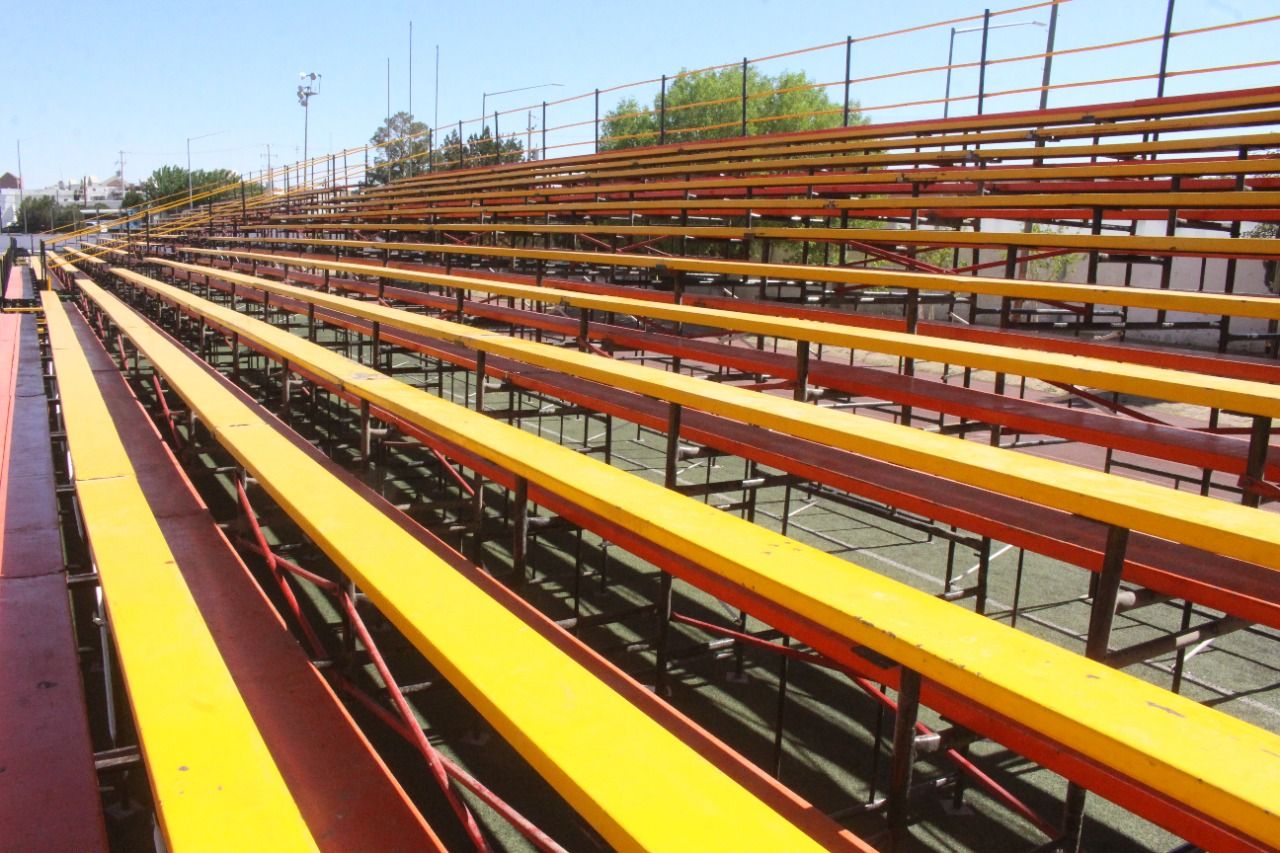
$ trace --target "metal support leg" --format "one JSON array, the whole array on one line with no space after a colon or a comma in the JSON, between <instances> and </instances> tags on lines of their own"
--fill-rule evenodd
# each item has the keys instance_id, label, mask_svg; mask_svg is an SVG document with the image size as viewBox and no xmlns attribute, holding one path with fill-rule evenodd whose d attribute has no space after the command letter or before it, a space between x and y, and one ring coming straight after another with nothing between
<instances>
[{"instance_id":1,"label":"metal support leg","mask_svg":"<svg viewBox=\"0 0 1280 853\"><path fill-rule=\"evenodd\" d=\"M988 587L992 542L991 537L982 537L980 545L977 584L975 599L975 612L981 615L985 615L988 595Z\"/></svg>"},{"instance_id":2,"label":"metal support leg","mask_svg":"<svg viewBox=\"0 0 1280 853\"><path fill-rule=\"evenodd\" d=\"M522 583L526 580L527 562L527 548L529 527L528 506L528 480L523 477L517 477L515 482L513 515L512 548L513 571L516 583Z\"/></svg>"},{"instance_id":3,"label":"metal support leg","mask_svg":"<svg viewBox=\"0 0 1280 853\"><path fill-rule=\"evenodd\" d=\"M787 693L789 677L790 659L789 655L781 654L780 659L779 681L774 736L772 770L775 779L780 778L784 749L785 714L787 701ZM782 643L784 648L790 648L790 637L783 636Z\"/></svg>"},{"instance_id":4,"label":"metal support leg","mask_svg":"<svg viewBox=\"0 0 1280 853\"><path fill-rule=\"evenodd\" d=\"M486 360L486 352L482 350L476 350L475 369L476 392L475 397L475 410L478 412L484 412L485 388Z\"/></svg>"},{"instance_id":5,"label":"metal support leg","mask_svg":"<svg viewBox=\"0 0 1280 853\"><path fill-rule=\"evenodd\" d=\"M888 799L888 823L895 837L906 828L909 815L909 798L915 754L915 732L918 716L921 680L919 674L904 667L901 672L898 699L898 707L894 722L893 761Z\"/></svg>"},{"instance_id":6,"label":"metal support leg","mask_svg":"<svg viewBox=\"0 0 1280 853\"><path fill-rule=\"evenodd\" d=\"M808 401L808 384L810 353L810 342L806 340L798 340L796 344L796 373L794 395L794 399L801 402Z\"/></svg>"},{"instance_id":7,"label":"metal support leg","mask_svg":"<svg viewBox=\"0 0 1280 853\"><path fill-rule=\"evenodd\" d=\"M370 425L370 409L368 400L362 400L360 404L360 430L361 436L360 453L361 467L367 471L371 460L371 447L372 439Z\"/></svg>"},{"instance_id":8,"label":"metal support leg","mask_svg":"<svg viewBox=\"0 0 1280 853\"><path fill-rule=\"evenodd\" d=\"M1253 420L1245 475L1243 485L1242 504L1251 507L1259 507L1261 500L1261 495L1251 487L1255 481L1263 481L1266 459L1269 448L1272 420L1265 416L1255 416Z\"/></svg>"},{"instance_id":9,"label":"metal support leg","mask_svg":"<svg viewBox=\"0 0 1280 853\"><path fill-rule=\"evenodd\" d=\"M1086 646L1086 656L1097 661L1105 660L1116 607L1116 601L1122 576L1129 533L1127 528L1111 526L1108 531L1106 550L1093 602Z\"/></svg>"},{"instance_id":10,"label":"metal support leg","mask_svg":"<svg viewBox=\"0 0 1280 853\"><path fill-rule=\"evenodd\" d=\"M1116 601L1124 566L1129 533L1127 528L1111 526L1108 531L1107 544L1102 567L1095 587L1085 656L1098 661L1105 660L1116 607ZM1081 848L1087 790L1073 782L1069 782L1064 809L1064 828L1061 849L1073 853Z\"/></svg>"},{"instance_id":11,"label":"metal support leg","mask_svg":"<svg viewBox=\"0 0 1280 853\"><path fill-rule=\"evenodd\" d=\"M655 645L656 668L655 679L655 692L661 696L670 696L670 689L667 679L670 628L672 615L673 581L671 574L663 570L661 574L657 605L659 623ZM667 442L664 483L667 489L674 489L677 482L677 467L682 414L682 405L672 403L669 408L667 430Z\"/></svg>"}]
</instances>

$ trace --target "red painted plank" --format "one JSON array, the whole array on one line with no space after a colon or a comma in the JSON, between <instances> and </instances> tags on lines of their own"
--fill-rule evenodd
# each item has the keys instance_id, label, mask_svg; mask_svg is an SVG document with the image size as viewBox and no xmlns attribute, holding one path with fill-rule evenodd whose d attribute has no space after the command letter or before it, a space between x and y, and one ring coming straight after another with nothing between
<instances>
[{"instance_id":1,"label":"red painted plank","mask_svg":"<svg viewBox=\"0 0 1280 853\"><path fill-rule=\"evenodd\" d=\"M0 538L0 722L0 825L4 850L105 850L107 846L87 721L76 643L71 620L56 509L50 441L33 316L0 315L0 514L3 518L3 534Z\"/></svg>"}]
</instances>

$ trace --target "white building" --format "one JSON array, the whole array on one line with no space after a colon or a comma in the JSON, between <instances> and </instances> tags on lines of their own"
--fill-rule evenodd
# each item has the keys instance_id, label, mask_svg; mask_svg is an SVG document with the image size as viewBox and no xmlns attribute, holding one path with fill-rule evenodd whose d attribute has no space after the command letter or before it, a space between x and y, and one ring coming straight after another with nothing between
<instances>
[{"instance_id":1,"label":"white building","mask_svg":"<svg viewBox=\"0 0 1280 853\"><path fill-rule=\"evenodd\" d=\"M19 178L7 172L0 176L0 228L6 228L17 222L21 194Z\"/></svg>"}]
</instances>

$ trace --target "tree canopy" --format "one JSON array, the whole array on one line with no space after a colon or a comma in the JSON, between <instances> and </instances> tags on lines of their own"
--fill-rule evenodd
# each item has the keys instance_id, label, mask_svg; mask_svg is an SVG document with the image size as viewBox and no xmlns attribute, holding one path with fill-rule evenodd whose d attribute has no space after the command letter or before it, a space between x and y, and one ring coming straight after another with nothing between
<instances>
[{"instance_id":1,"label":"tree canopy","mask_svg":"<svg viewBox=\"0 0 1280 853\"><path fill-rule=\"evenodd\" d=\"M25 228L28 233L42 233L70 224L79 222L83 217L77 204L58 204L52 196L25 196L20 205L14 230Z\"/></svg>"},{"instance_id":2,"label":"tree canopy","mask_svg":"<svg viewBox=\"0 0 1280 853\"><path fill-rule=\"evenodd\" d=\"M415 120L411 114L401 111L386 119L369 141L376 146L373 162L366 179L370 184L382 184L425 171L427 167L427 157L429 149L429 130L425 124Z\"/></svg>"},{"instance_id":3,"label":"tree canopy","mask_svg":"<svg viewBox=\"0 0 1280 853\"><path fill-rule=\"evenodd\" d=\"M672 142L730 137L742 134L742 68L729 68L682 74L671 81L665 97L666 140ZM843 106L831 100L825 88L811 88L811 81L803 71L784 71L775 76L768 75L753 67L747 67L747 106L748 134L789 132L837 127L843 123ZM601 149L606 150L658 144L662 96L655 95L651 109L644 109L635 98L624 99L605 116L601 130ZM861 114L856 103L850 102L850 124L864 124L870 121Z\"/></svg>"},{"instance_id":4,"label":"tree canopy","mask_svg":"<svg viewBox=\"0 0 1280 853\"><path fill-rule=\"evenodd\" d=\"M188 169L174 165L166 165L155 170L142 185L142 192L147 202L176 201L186 196L188 191ZM219 186L227 186L228 190L200 201L219 201L239 194L240 175L230 169L221 168L210 170L191 170L190 175L190 186L196 195ZM262 191L257 184L246 188L246 192L252 195Z\"/></svg>"}]
</instances>

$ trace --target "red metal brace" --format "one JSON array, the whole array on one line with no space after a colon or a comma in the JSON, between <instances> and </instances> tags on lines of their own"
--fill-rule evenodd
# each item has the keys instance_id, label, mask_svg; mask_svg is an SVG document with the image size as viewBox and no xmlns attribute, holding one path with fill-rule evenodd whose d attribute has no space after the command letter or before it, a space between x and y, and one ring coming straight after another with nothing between
<instances>
[{"instance_id":1,"label":"red metal brace","mask_svg":"<svg viewBox=\"0 0 1280 853\"><path fill-rule=\"evenodd\" d=\"M324 657L327 653L324 647L308 621L303 615L295 594L280 571L279 558L269 548L255 512L250 503L240 478L236 477L236 486L240 504L251 529L257 548L275 579L292 613L300 627L315 657Z\"/></svg>"},{"instance_id":2,"label":"red metal brace","mask_svg":"<svg viewBox=\"0 0 1280 853\"><path fill-rule=\"evenodd\" d=\"M469 790L508 822L538 849L547 853L568 853L565 849L499 796L442 753L438 756L451 778ZM410 729L403 721L387 710L366 692L336 671L330 670L327 674L336 682L337 686L361 704L386 725L406 740L412 743L415 739Z\"/></svg>"},{"instance_id":3,"label":"red metal brace","mask_svg":"<svg viewBox=\"0 0 1280 853\"><path fill-rule=\"evenodd\" d=\"M427 760L438 784L477 850L487 852L490 848L473 816L452 786L439 753L431 746L408 703L371 637L352 599L345 590L340 593L341 605L380 675L393 702L413 737L414 743Z\"/></svg>"},{"instance_id":4,"label":"red metal brace","mask_svg":"<svg viewBox=\"0 0 1280 853\"><path fill-rule=\"evenodd\" d=\"M154 388L175 449L181 451L186 445L176 431L175 416L169 407L158 374L153 374L152 379Z\"/></svg>"}]
</instances>

